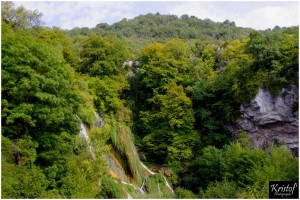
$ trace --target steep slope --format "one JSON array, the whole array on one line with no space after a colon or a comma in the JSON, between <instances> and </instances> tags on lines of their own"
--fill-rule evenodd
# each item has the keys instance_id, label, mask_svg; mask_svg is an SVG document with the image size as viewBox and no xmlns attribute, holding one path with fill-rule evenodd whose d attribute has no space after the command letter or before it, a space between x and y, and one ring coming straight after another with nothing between
<instances>
[{"instance_id":1,"label":"steep slope","mask_svg":"<svg viewBox=\"0 0 300 200\"><path fill-rule=\"evenodd\" d=\"M137 151L131 138L131 133L130 128L114 120L110 120L108 119L104 126L104 121L95 111L95 122L97 129L104 132L108 131L111 135L112 141L112 145L110 153L101 155L106 159L108 166L108 170L111 176L122 190L121 198L161 198L172 197L174 196L174 192L164 175L154 173L143 164L139 159ZM88 149L93 158L95 157L95 152L89 137L88 128L82 122L80 123L81 129L80 134L88 143ZM98 182L101 188L101 178Z\"/></svg>"}]
</instances>

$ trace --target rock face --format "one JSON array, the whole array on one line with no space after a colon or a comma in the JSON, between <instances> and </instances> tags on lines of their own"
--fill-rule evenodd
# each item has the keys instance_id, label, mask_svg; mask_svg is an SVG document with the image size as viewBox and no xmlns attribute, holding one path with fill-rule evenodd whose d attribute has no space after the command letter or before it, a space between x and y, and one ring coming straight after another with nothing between
<instances>
[{"instance_id":1,"label":"rock face","mask_svg":"<svg viewBox=\"0 0 300 200\"><path fill-rule=\"evenodd\" d=\"M96 127L100 128L104 126L105 123L103 118L101 118L97 112L94 112L95 118L95 127Z\"/></svg>"},{"instance_id":2,"label":"rock face","mask_svg":"<svg viewBox=\"0 0 300 200\"><path fill-rule=\"evenodd\" d=\"M171 168L165 167L152 167L152 170L157 173L159 173L166 176L170 177L173 173Z\"/></svg>"},{"instance_id":3,"label":"rock face","mask_svg":"<svg viewBox=\"0 0 300 200\"><path fill-rule=\"evenodd\" d=\"M124 61L124 62L122 66L122 68L125 68L126 66L130 67L134 67L135 68L140 66L140 62L139 61L135 61L128 60Z\"/></svg>"},{"instance_id":4,"label":"rock face","mask_svg":"<svg viewBox=\"0 0 300 200\"><path fill-rule=\"evenodd\" d=\"M246 131L254 146L259 147L263 147L273 142L273 143L282 144L291 149L297 154L298 150L299 133L298 124L298 89L295 85L288 88L284 88L278 96L273 96L271 92L262 88L259 88L259 92L253 100L248 103L242 104L240 108L241 114L240 118L236 122L236 126L229 128L234 132L241 130Z\"/></svg>"}]
</instances>

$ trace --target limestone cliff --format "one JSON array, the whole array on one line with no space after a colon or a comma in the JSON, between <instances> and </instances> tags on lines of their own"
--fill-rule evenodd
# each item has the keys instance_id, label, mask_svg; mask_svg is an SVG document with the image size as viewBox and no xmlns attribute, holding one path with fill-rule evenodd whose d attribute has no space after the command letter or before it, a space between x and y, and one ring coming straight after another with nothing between
<instances>
[{"instance_id":1,"label":"limestone cliff","mask_svg":"<svg viewBox=\"0 0 300 200\"><path fill-rule=\"evenodd\" d=\"M283 88L278 96L275 96L269 91L260 87L258 93L254 99L247 103L242 104L240 107L241 116L236 122L235 126L230 126L231 131L235 133L240 130L246 131L254 146L259 147L263 147L273 142L274 143L285 145L292 150L294 154L298 154L299 129L298 126L298 89L295 85L288 88Z\"/></svg>"}]
</instances>

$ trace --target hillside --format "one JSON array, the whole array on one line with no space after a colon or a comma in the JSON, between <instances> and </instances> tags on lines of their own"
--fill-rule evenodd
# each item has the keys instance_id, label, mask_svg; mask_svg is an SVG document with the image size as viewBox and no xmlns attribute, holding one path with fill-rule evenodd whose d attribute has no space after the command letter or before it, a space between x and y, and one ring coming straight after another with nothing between
<instances>
[{"instance_id":1,"label":"hillside","mask_svg":"<svg viewBox=\"0 0 300 200\"><path fill-rule=\"evenodd\" d=\"M236 27L235 23L227 20L222 23L214 22L209 19L201 20L194 16L182 15L180 18L175 15L169 15L151 14L141 15L132 19L123 19L122 21L109 25L105 23L101 23L90 29L84 28L75 28L70 31L70 35L74 35L81 34L81 35L93 33L102 36L109 34L115 34L120 37L129 37L147 39L153 38L157 40L167 40L172 38L189 39L199 39L203 40L207 39L214 40L220 40L222 41L234 39L241 39L247 37L254 29L246 28Z\"/></svg>"},{"instance_id":2,"label":"hillside","mask_svg":"<svg viewBox=\"0 0 300 200\"><path fill-rule=\"evenodd\" d=\"M86 35L95 34L100 36L111 35L115 35L120 38L125 38L127 45L131 50L139 52L146 45L155 42L165 42L173 38L178 38L193 41L197 39L211 43L216 43L221 44L228 40L241 39L246 38L250 33L254 31L253 29L249 28L236 27L235 23L227 20L222 23L214 22L209 19L199 19L194 16L182 15L180 18L175 15L169 15L151 14L141 15L132 19L124 19L121 21L111 25L104 23L99 23L93 28L74 28L66 32L72 37L82 35Z\"/></svg>"},{"instance_id":3,"label":"hillside","mask_svg":"<svg viewBox=\"0 0 300 200\"><path fill-rule=\"evenodd\" d=\"M187 16L178 17L171 15L150 14L119 22L112 25L98 24L94 29L78 28L69 31L41 26L41 13L20 7L16 8L12 2L2 2L1 57L2 92L1 107L2 126L1 131L1 198L85 198L143 198L238 198L268 198L269 181L295 181L299 180L298 137L299 27L278 28L261 32L236 27L233 22L216 23Z\"/></svg>"}]
</instances>

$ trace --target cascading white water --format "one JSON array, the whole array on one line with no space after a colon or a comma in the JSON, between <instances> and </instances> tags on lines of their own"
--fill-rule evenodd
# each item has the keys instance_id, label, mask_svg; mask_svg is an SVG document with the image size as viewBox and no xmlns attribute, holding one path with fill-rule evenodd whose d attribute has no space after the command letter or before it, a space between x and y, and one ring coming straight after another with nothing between
<instances>
[{"instance_id":1,"label":"cascading white water","mask_svg":"<svg viewBox=\"0 0 300 200\"><path fill-rule=\"evenodd\" d=\"M170 189L173 194L174 194L174 191L169 184L165 176L163 176L165 180L166 186Z\"/></svg>"},{"instance_id":2,"label":"cascading white water","mask_svg":"<svg viewBox=\"0 0 300 200\"><path fill-rule=\"evenodd\" d=\"M140 191L140 189L136 188L133 184L125 182L126 181L122 181L121 180L122 184L127 185L129 185L133 187L136 191ZM143 194L145 193L140 192Z\"/></svg>"},{"instance_id":3,"label":"cascading white water","mask_svg":"<svg viewBox=\"0 0 300 200\"><path fill-rule=\"evenodd\" d=\"M122 185L123 184L132 186L136 191L140 191L144 196L145 192L144 190L145 190L144 186L146 179L146 177L143 181L143 183L141 187L140 188L136 188L133 184L125 182L125 178L127 180L125 173L118 167L117 166L113 159L108 156L107 154L103 154L103 157L107 160L109 164L109 168L115 172L121 180ZM80 135L81 137L85 138L89 145L88 148L91 153L92 157L95 158L95 156L93 148L91 144L90 143L89 134L88 136L87 130L85 126L81 120L80 122L80 128L81 126ZM95 125L96 127L100 128L104 125L104 121L103 119L99 117L98 113L95 112L95 116L96 120ZM132 196L126 191L125 191L128 199L132 199ZM133 147L134 154L137 155L137 152L134 146L135 145L132 145ZM144 167L145 169L145 167L150 171L144 164L141 165ZM101 184L100 179L99 181L99 187Z\"/></svg>"},{"instance_id":4,"label":"cascading white water","mask_svg":"<svg viewBox=\"0 0 300 200\"><path fill-rule=\"evenodd\" d=\"M84 137L86 137L84 138L88 141L89 140L89 136L88 135L85 127L83 123L81 122L80 121L81 132L80 130L80 135Z\"/></svg>"},{"instance_id":5,"label":"cascading white water","mask_svg":"<svg viewBox=\"0 0 300 200\"><path fill-rule=\"evenodd\" d=\"M121 180L122 184L129 185L133 187L134 187L135 190L138 190L133 184L125 182L126 181L122 181Z\"/></svg>"},{"instance_id":6,"label":"cascading white water","mask_svg":"<svg viewBox=\"0 0 300 200\"><path fill-rule=\"evenodd\" d=\"M169 184L165 176L161 174L163 177L165 181L166 185L170 190L174 195L174 190L172 188ZM141 162L142 167L148 172L152 175L157 174L155 173L149 169L146 167L148 166L146 166Z\"/></svg>"},{"instance_id":7,"label":"cascading white water","mask_svg":"<svg viewBox=\"0 0 300 200\"><path fill-rule=\"evenodd\" d=\"M158 192L161 193L160 188L159 182L158 184Z\"/></svg>"},{"instance_id":8,"label":"cascading white water","mask_svg":"<svg viewBox=\"0 0 300 200\"><path fill-rule=\"evenodd\" d=\"M144 178L142 185L139 190L140 190L143 195L145 192L145 186L144 186L147 179L148 178Z\"/></svg>"},{"instance_id":9,"label":"cascading white water","mask_svg":"<svg viewBox=\"0 0 300 200\"><path fill-rule=\"evenodd\" d=\"M133 184L125 182L126 176L122 176L123 172L119 172L123 170L113 170L113 168L116 169L112 166L116 166L115 163L111 163L110 160L111 160L108 155L104 154L103 156L108 160L110 169L111 169L116 172L117 172L118 177L121 179L122 184L124 184L132 186L136 191L140 191L144 196L145 192L145 184L147 180L146 177L144 179L141 187L140 188L136 188ZM80 136L85 138L89 145L88 147L90 152L91 152L92 157L95 158L95 156L93 148L91 144L90 143L89 134L88 136L87 130L84 124L80 121L80 125L81 129L80 132ZM104 121L103 119L99 117L98 113L95 112L96 123L95 124L96 127L100 128L104 125ZM152 171L140 161L141 166L150 174L152 175L156 174L156 173ZM161 174L164 178L166 185L170 190L173 194L174 193L173 189L172 189L167 180L165 176ZM132 144L132 148L134 155L138 157L138 154L136 149L133 143ZM128 199L132 199L132 196L126 191ZM160 187L158 182L158 190L160 193Z\"/></svg>"},{"instance_id":10,"label":"cascading white water","mask_svg":"<svg viewBox=\"0 0 300 200\"><path fill-rule=\"evenodd\" d=\"M84 124L80 121L80 125L81 129L80 132L80 136L84 137L87 142L90 143L89 136L88 136L86 128ZM95 158L95 156L93 148L91 144L89 144L88 149L89 147L89 151L90 151L93 158Z\"/></svg>"},{"instance_id":11,"label":"cascading white water","mask_svg":"<svg viewBox=\"0 0 300 200\"><path fill-rule=\"evenodd\" d=\"M122 182L124 182L128 181L128 179L125 173L122 169L122 168L119 167L113 158L112 158L108 155L107 154L103 154L103 157L108 161L108 165L109 169L113 171L118 177Z\"/></svg>"},{"instance_id":12,"label":"cascading white water","mask_svg":"<svg viewBox=\"0 0 300 200\"><path fill-rule=\"evenodd\" d=\"M148 166L146 166L141 162L140 162L143 168L147 171L152 175L157 174L155 173L149 169L146 167Z\"/></svg>"},{"instance_id":13,"label":"cascading white water","mask_svg":"<svg viewBox=\"0 0 300 200\"><path fill-rule=\"evenodd\" d=\"M132 199L132 197L129 193L125 191L127 195L127 199Z\"/></svg>"}]
</instances>

